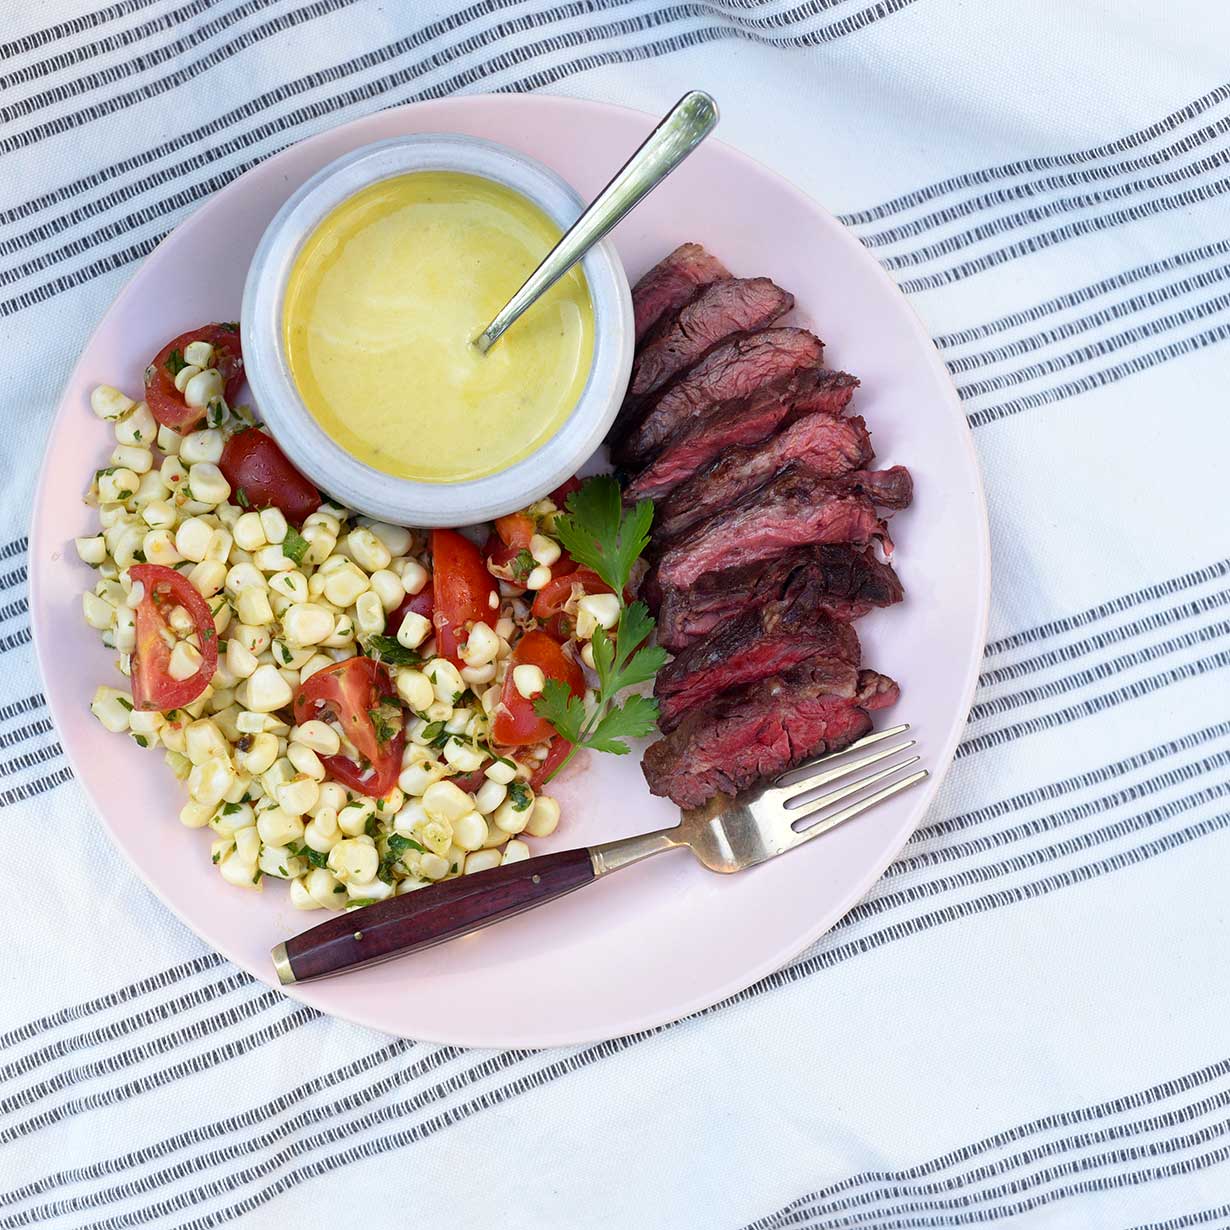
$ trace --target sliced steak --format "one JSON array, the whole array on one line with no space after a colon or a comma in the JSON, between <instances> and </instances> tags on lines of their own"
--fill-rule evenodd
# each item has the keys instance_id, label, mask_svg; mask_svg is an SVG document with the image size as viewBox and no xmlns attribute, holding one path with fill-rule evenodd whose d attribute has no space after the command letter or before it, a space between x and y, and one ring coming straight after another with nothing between
<instances>
[{"instance_id":1,"label":"sliced steak","mask_svg":"<svg viewBox=\"0 0 1230 1230\"><path fill-rule=\"evenodd\" d=\"M758 389L748 397L727 400L695 418L669 438L652 462L631 481L625 494L630 501L646 497L661 499L704 467L726 453L759 455L761 451L750 447L767 439L781 425L809 412L827 412L823 418L839 414L848 403L859 381L850 375L821 368L808 368L793 372ZM859 435L866 440L861 418L852 429L834 428L834 435ZM760 483L788 462L782 461L761 475ZM866 442L866 460L871 458L870 441Z\"/></svg>"},{"instance_id":2,"label":"sliced steak","mask_svg":"<svg viewBox=\"0 0 1230 1230\"><path fill-rule=\"evenodd\" d=\"M839 417L823 408L789 423L777 436L758 447L749 447L761 440L725 440L708 455L715 460L703 470L672 488L664 480L683 468L670 459L682 450L670 442L659 456L629 487L629 496L648 494L660 500L655 513L655 532L664 539L675 538L764 483L791 464L801 471L826 479L864 468L875 455L862 417ZM833 389L849 399L852 387ZM649 482L665 467L666 475L649 486ZM700 439L708 440L708 433L701 432Z\"/></svg>"},{"instance_id":3,"label":"sliced steak","mask_svg":"<svg viewBox=\"0 0 1230 1230\"><path fill-rule=\"evenodd\" d=\"M651 269L636 283L631 292L635 323L635 337L638 342L665 316L678 310L702 287L731 276L724 266L698 243L684 243Z\"/></svg>"},{"instance_id":4,"label":"sliced steak","mask_svg":"<svg viewBox=\"0 0 1230 1230\"><path fill-rule=\"evenodd\" d=\"M802 591L792 594L789 599L746 612L715 630L709 637L686 648L658 673L654 690L660 705L659 725L665 734L675 727L685 712L731 687L760 680L812 659L814 670L826 670L834 689L852 691L859 660L859 641L851 625L817 613L817 596Z\"/></svg>"},{"instance_id":5,"label":"sliced steak","mask_svg":"<svg viewBox=\"0 0 1230 1230\"><path fill-rule=\"evenodd\" d=\"M827 543L847 543L864 546L879 538L887 555L891 555L891 540L870 499L837 479L818 479L789 469L668 546L657 563L657 579L662 588L687 588L704 574L749 564L779 555L796 546Z\"/></svg>"},{"instance_id":6,"label":"sliced steak","mask_svg":"<svg viewBox=\"0 0 1230 1230\"><path fill-rule=\"evenodd\" d=\"M823 545L796 549L769 560L699 578L696 584L684 590L669 589L663 596L657 614L657 642L672 652L679 652L746 611L787 599L793 592L804 591L815 603L815 609L840 620L852 620L877 607L885 607L903 600L903 589L892 567L878 560L870 548L858 549L845 545Z\"/></svg>"},{"instance_id":7,"label":"sliced steak","mask_svg":"<svg viewBox=\"0 0 1230 1230\"><path fill-rule=\"evenodd\" d=\"M776 776L812 757L844 749L872 728L867 709L884 707L897 699L897 684L873 671L862 672L849 690L835 690L826 672L806 664L788 672L725 693L711 703L691 711L671 734L651 745L644 754L642 768L652 793L670 798L681 808L697 807L719 794L736 795L763 778Z\"/></svg>"},{"instance_id":8,"label":"sliced steak","mask_svg":"<svg viewBox=\"0 0 1230 1230\"><path fill-rule=\"evenodd\" d=\"M758 331L769 326L794 306L794 297L767 278L728 278L703 287L673 315L664 316L642 345L633 365L629 396L639 398L650 394L677 373L693 365L712 347L732 334Z\"/></svg>"},{"instance_id":9,"label":"sliced steak","mask_svg":"<svg viewBox=\"0 0 1230 1230\"><path fill-rule=\"evenodd\" d=\"M762 385L801 369L819 366L823 355L823 342L804 329L780 327L733 337L713 348L697 365L676 377L639 407L636 413L616 420L611 451L613 461L627 469L642 467L669 436L692 418L731 398L746 397Z\"/></svg>"}]
</instances>

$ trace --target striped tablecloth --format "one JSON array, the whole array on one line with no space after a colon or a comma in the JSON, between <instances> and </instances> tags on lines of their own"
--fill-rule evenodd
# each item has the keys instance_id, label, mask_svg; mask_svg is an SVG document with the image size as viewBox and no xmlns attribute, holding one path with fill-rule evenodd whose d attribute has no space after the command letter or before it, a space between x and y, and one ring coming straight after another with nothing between
<instances>
[{"instance_id":1,"label":"striped tablecloth","mask_svg":"<svg viewBox=\"0 0 1230 1230\"><path fill-rule=\"evenodd\" d=\"M398 4L359 0L4 0L0 76L0 822L7 935L0 956L0 1230L12 1226L706 1227L1177 1227L1230 1225L1230 673L1230 536L1225 469L1230 446L1230 10L1213 0L592 0ZM995 567L991 641L966 740L932 814L879 885L824 941L793 964L709 1013L645 1035L568 1051L483 1053L393 1040L314 1014L232 968L176 923L113 852L65 764L40 693L26 614L26 522L45 426L76 352L119 287L166 230L251 164L300 137L379 107L461 91L559 90L662 112L686 87L701 85L724 104L723 137L784 171L836 211L899 281L935 336L963 395L989 488Z\"/></svg>"}]
</instances>

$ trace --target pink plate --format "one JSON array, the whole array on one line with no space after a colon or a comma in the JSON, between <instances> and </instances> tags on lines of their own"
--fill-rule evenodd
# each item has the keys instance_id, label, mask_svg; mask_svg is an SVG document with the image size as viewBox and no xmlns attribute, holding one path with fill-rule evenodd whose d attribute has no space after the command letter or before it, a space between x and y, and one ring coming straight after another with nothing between
<instances>
[{"instance_id":1,"label":"pink plate","mask_svg":"<svg viewBox=\"0 0 1230 1230\"><path fill-rule=\"evenodd\" d=\"M985 632L989 577L987 520L973 446L955 391L930 340L901 294L859 243L834 218L776 174L727 146L710 140L618 230L615 237L632 279L682 240L701 241L739 274L771 276L797 295L800 319L827 340L831 363L861 376L856 407L869 421L882 464L908 463L916 479L918 502L892 525L907 601L859 623L866 663L899 679L903 698L891 719L912 721L931 781L789 856L732 878L708 873L682 851L661 857L512 921L412 957L289 992L314 1007L394 1035L482 1047L537 1047L604 1039L670 1021L719 1001L785 963L830 927L866 892L924 814L953 755L972 697ZM521 148L554 168L590 197L653 126L649 116L612 106L538 95L453 98L385 111L306 140L249 170L178 227L143 264L98 326L68 384L49 440L31 535L32 619L47 697L69 759L113 838L151 888L209 945L272 986L271 945L323 917L293 910L281 885L248 894L226 885L208 862L208 832L183 829L176 817L184 795L161 759L103 730L87 710L95 686L116 681L111 656L82 622L79 595L94 579L72 550L72 537L92 532L93 513L75 497L114 446L110 428L90 415L88 391L102 381L138 392L143 366L167 338L203 321L237 318L246 265L265 226L287 195L322 165L359 145L408 132L467 132ZM674 808L648 794L635 759L597 756L558 785L565 821L541 850L592 843L674 822ZM120 805L140 780L140 807Z\"/></svg>"}]
</instances>

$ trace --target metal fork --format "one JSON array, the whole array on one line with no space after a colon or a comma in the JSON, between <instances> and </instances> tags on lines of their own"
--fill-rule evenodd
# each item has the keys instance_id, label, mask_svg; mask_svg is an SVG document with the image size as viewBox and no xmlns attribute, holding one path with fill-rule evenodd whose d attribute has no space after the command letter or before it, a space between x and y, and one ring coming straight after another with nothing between
<instances>
[{"instance_id":1,"label":"metal fork","mask_svg":"<svg viewBox=\"0 0 1230 1230\"><path fill-rule=\"evenodd\" d=\"M454 879L337 916L274 947L271 956L281 982L286 984L324 977L396 957L469 933L572 891L603 876L667 850L686 846L707 869L725 874L740 871L792 850L927 778L927 769L896 776L919 761L919 755L894 760L916 744L911 739L851 757L910 730L907 723L867 735L840 752L819 756L735 798L720 795L701 807L682 811L679 825L594 846L549 854ZM844 783L817 796L816 790L845 779ZM887 782L869 794L862 793L880 782ZM882 768L861 774L876 763ZM832 811L844 799L854 800Z\"/></svg>"}]
</instances>

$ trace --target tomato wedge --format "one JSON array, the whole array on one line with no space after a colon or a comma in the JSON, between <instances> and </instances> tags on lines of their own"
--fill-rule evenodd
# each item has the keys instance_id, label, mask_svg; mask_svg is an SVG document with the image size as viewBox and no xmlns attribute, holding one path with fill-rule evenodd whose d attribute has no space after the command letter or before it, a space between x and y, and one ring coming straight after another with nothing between
<instances>
[{"instance_id":1,"label":"tomato wedge","mask_svg":"<svg viewBox=\"0 0 1230 1230\"><path fill-rule=\"evenodd\" d=\"M221 469L241 505L257 509L277 506L294 525L301 525L305 518L318 509L322 501L317 488L295 468L271 436L257 428L247 428L233 435L226 443L220 462Z\"/></svg>"},{"instance_id":2,"label":"tomato wedge","mask_svg":"<svg viewBox=\"0 0 1230 1230\"><path fill-rule=\"evenodd\" d=\"M498 577L521 585L535 565L528 548L536 529L536 522L525 513L513 513L497 519L483 549L488 568Z\"/></svg>"},{"instance_id":3,"label":"tomato wedge","mask_svg":"<svg viewBox=\"0 0 1230 1230\"><path fill-rule=\"evenodd\" d=\"M321 757L321 762L330 776L346 786L372 797L384 797L397 784L405 741L403 714L388 669L372 659L360 656L345 660L312 674L295 695L294 718L298 726L311 719L337 723L359 756L358 762L344 754Z\"/></svg>"},{"instance_id":4,"label":"tomato wedge","mask_svg":"<svg viewBox=\"0 0 1230 1230\"><path fill-rule=\"evenodd\" d=\"M135 613L136 646L131 661L131 678L134 704L137 709L164 711L187 705L198 698L214 677L218 659L217 637L213 616L206 602L187 578L169 567L147 564L130 566L129 574L133 582L143 584L145 593ZM175 680L168 671L173 647L167 643L170 631L166 616L176 605L184 607L193 620L202 661L197 673L184 680Z\"/></svg>"},{"instance_id":5,"label":"tomato wedge","mask_svg":"<svg viewBox=\"0 0 1230 1230\"><path fill-rule=\"evenodd\" d=\"M579 477L573 476L551 492L549 497L558 509L566 509L567 497L580 489L583 484Z\"/></svg>"},{"instance_id":6,"label":"tomato wedge","mask_svg":"<svg viewBox=\"0 0 1230 1230\"><path fill-rule=\"evenodd\" d=\"M238 324L211 323L179 335L166 344L145 369L145 397L151 412L158 422L180 433L185 433L205 417L206 407L190 407L175 386L175 376L183 365L183 351L194 341L207 341L214 349L214 365L224 381L224 395L228 403L234 400L244 382L243 358Z\"/></svg>"},{"instance_id":7,"label":"tomato wedge","mask_svg":"<svg viewBox=\"0 0 1230 1230\"><path fill-rule=\"evenodd\" d=\"M574 696L583 696L585 687L584 677L580 667L564 654L559 644L544 631L532 630L525 634L517 644L511 657L491 731L493 741L504 746L516 746L545 741L555 734L551 724L534 712L534 700L521 695L514 682L514 667L524 664L538 665L546 677L564 681Z\"/></svg>"},{"instance_id":8,"label":"tomato wedge","mask_svg":"<svg viewBox=\"0 0 1230 1230\"><path fill-rule=\"evenodd\" d=\"M495 580L491 576L477 547L461 534L449 529L434 529L431 537L434 613L437 653L460 667L458 645L465 641L468 625L478 621L493 622L498 614L498 593Z\"/></svg>"},{"instance_id":9,"label":"tomato wedge","mask_svg":"<svg viewBox=\"0 0 1230 1230\"><path fill-rule=\"evenodd\" d=\"M531 610L534 616L543 621L548 634L561 643L572 636L575 621L573 615L565 610L565 604L571 600L574 585L588 595L615 592L592 569L580 567L571 572L553 578L536 594Z\"/></svg>"},{"instance_id":10,"label":"tomato wedge","mask_svg":"<svg viewBox=\"0 0 1230 1230\"><path fill-rule=\"evenodd\" d=\"M573 745L558 735L551 743L546 757L533 772L530 782L531 787L535 792L539 791L572 750Z\"/></svg>"}]
</instances>

